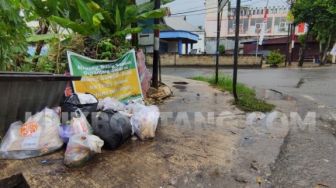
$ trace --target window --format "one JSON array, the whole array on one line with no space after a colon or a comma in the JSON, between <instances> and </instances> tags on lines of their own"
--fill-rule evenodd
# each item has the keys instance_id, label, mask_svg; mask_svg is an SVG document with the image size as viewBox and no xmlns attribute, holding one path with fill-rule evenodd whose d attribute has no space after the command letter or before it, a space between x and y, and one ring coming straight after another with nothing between
<instances>
[{"instance_id":1,"label":"window","mask_svg":"<svg viewBox=\"0 0 336 188\"><path fill-rule=\"evenodd\" d=\"M286 32L288 30L288 26L286 22L280 22L279 26L279 30L277 31L282 32Z\"/></svg>"},{"instance_id":2,"label":"window","mask_svg":"<svg viewBox=\"0 0 336 188\"><path fill-rule=\"evenodd\" d=\"M262 23L256 23L255 26L255 33L258 34L261 32L262 27Z\"/></svg>"},{"instance_id":3,"label":"window","mask_svg":"<svg viewBox=\"0 0 336 188\"><path fill-rule=\"evenodd\" d=\"M245 25L241 24L239 26L239 32L241 33L245 33L244 30L244 26ZM233 31L232 34L235 30L235 23L233 23Z\"/></svg>"}]
</instances>

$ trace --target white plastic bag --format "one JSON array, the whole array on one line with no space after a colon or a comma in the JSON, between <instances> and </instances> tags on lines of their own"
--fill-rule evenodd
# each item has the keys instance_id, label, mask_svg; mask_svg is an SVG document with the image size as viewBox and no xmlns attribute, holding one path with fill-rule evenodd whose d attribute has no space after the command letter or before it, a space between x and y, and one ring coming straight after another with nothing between
<instances>
[{"instance_id":1,"label":"white plastic bag","mask_svg":"<svg viewBox=\"0 0 336 188\"><path fill-rule=\"evenodd\" d=\"M58 134L58 127L60 124L60 119L57 113L53 110L46 108L44 110L32 116L23 124L20 122L16 122L11 124L1 144L0 149L0 158L11 159L22 159L39 156L50 153L62 147L63 143L61 139Z\"/></svg>"},{"instance_id":2,"label":"white plastic bag","mask_svg":"<svg viewBox=\"0 0 336 188\"><path fill-rule=\"evenodd\" d=\"M66 149L64 160L64 164L70 167L78 167L83 165L96 153L101 153L101 149L105 142L98 137L94 135L82 134L77 134L72 136L71 136Z\"/></svg>"},{"instance_id":3,"label":"white plastic bag","mask_svg":"<svg viewBox=\"0 0 336 188\"><path fill-rule=\"evenodd\" d=\"M104 111L108 110L119 111L124 111L125 109L125 105L121 102L113 98L108 97L102 100L98 103L98 107L96 107L100 110Z\"/></svg>"},{"instance_id":4,"label":"white plastic bag","mask_svg":"<svg viewBox=\"0 0 336 188\"><path fill-rule=\"evenodd\" d=\"M126 106L125 111L130 114L135 114L135 113L140 111L141 110L146 107L146 106L137 102L133 102L133 101L131 102Z\"/></svg>"},{"instance_id":5,"label":"white plastic bag","mask_svg":"<svg viewBox=\"0 0 336 188\"><path fill-rule=\"evenodd\" d=\"M78 98L80 102L80 104L84 105L85 104L93 104L98 102L94 95L91 94L77 93Z\"/></svg>"},{"instance_id":6,"label":"white plastic bag","mask_svg":"<svg viewBox=\"0 0 336 188\"><path fill-rule=\"evenodd\" d=\"M142 106L141 109L139 105L137 105L135 110L131 118L132 131L142 140L152 138L156 137L155 136L155 132L157 127L160 114L159 110L157 106Z\"/></svg>"},{"instance_id":7,"label":"white plastic bag","mask_svg":"<svg viewBox=\"0 0 336 188\"><path fill-rule=\"evenodd\" d=\"M72 131L73 134L83 134L81 133L87 134L91 134L92 132L92 128L87 120L85 116L81 110L77 109L75 112L75 117L73 117L70 124Z\"/></svg>"}]
</instances>

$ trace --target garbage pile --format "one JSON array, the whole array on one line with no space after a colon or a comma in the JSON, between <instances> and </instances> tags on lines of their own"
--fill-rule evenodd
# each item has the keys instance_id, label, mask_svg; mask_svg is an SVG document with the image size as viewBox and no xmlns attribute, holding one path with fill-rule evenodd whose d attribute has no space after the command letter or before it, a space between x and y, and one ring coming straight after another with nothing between
<instances>
[{"instance_id":1,"label":"garbage pile","mask_svg":"<svg viewBox=\"0 0 336 188\"><path fill-rule=\"evenodd\" d=\"M83 165L92 158L95 154L100 153L103 146L107 149L115 150L133 136L137 136L140 140L144 140L154 138L159 119L160 113L157 106L146 106L141 103L132 101L125 104L113 98L106 98L100 101L95 96L88 94L74 93L64 97L61 107L51 109L47 108L30 117L25 123L19 122L15 122L11 124L0 146L0 159L23 159L36 157L51 153L60 149L66 144L66 148L64 156L64 164L69 167L78 167ZM66 122L61 124L61 119Z\"/></svg>"}]
</instances>

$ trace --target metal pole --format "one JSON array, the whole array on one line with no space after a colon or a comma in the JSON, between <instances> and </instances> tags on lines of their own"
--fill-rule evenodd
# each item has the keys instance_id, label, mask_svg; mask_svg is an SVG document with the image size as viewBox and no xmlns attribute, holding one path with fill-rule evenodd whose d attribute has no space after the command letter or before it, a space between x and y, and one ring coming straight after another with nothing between
<instances>
[{"instance_id":1,"label":"metal pole","mask_svg":"<svg viewBox=\"0 0 336 188\"><path fill-rule=\"evenodd\" d=\"M289 53L289 59L288 64L289 66L292 64L292 60L293 52L292 54L293 50L292 46L293 40L293 28L295 32L295 28L294 24L291 24L290 35L291 40L290 38Z\"/></svg>"},{"instance_id":2,"label":"metal pole","mask_svg":"<svg viewBox=\"0 0 336 188\"><path fill-rule=\"evenodd\" d=\"M289 53L288 57L289 57L288 61L288 65L290 66L292 62L292 48L293 32L293 27L294 29L294 33L295 31L295 27L293 23L291 23L290 26L290 36L289 49ZM293 0L291 0L290 3L291 3L290 6L290 10L292 10L293 4Z\"/></svg>"},{"instance_id":3,"label":"metal pole","mask_svg":"<svg viewBox=\"0 0 336 188\"><path fill-rule=\"evenodd\" d=\"M286 59L285 65L287 68L288 61L289 63L290 54L289 50L290 46L291 42L290 44L291 40L290 35L291 26L292 25L288 24L288 42L287 40L288 49L286 55L287 56Z\"/></svg>"},{"instance_id":4,"label":"metal pole","mask_svg":"<svg viewBox=\"0 0 336 188\"><path fill-rule=\"evenodd\" d=\"M257 36L256 50L256 61L258 57L258 52L259 48L258 50L259 46L259 36Z\"/></svg>"},{"instance_id":5,"label":"metal pole","mask_svg":"<svg viewBox=\"0 0 336 188\"><path fill-rule=\"evenodd\" d=\"M237 76L238 62L239 44L239 38L240 14L240 5L241 1L239 0L237 0L236 11L236 16L235 39L234 56L233 77L233 94L235 101L236 101L240 100L238 98L236 86L237 86Z\"/></svg>"},{"instance_id":6,"label":"metal pole","mask_svg":"<svg viewBox=\"0 0 336 188\"><path fill-rule=\"evenodd\" d=\"M218 79L219 65L219 51L220 35L220 11L219 9L220 1L218 1L218 5L217 18L217 34L216 49L216 70L215 81L216 85L218 83Z\"/></svg>"},{"instance_id":7,"label":"metal pole","mask_svg":"<svg viewBox=\"0 0 336 188\"><path fill-rule=\"evenodd\" d=\"M152 81L152 85L154 88L158 88L159 84L158 78L159 60L159 55L160 37L160 31L159 29L155 29L154 32L154 43L153 60L153 66ZM155 0L155 9L159 9L160 7L160 0ZM160 24L160 20L158 19L154 19L154 24L156 25Z\"/></svg>"},{"instance_id":8,"label":"metal pole","mask_svg":"<svg viewBox=\"0 0 336 188\"><path fill-rule=\"evenodd\" d=\"M161 58L159 55L159 77L158 75L159 79L159 84L163 82L162 81L161 74L162 76L161 67Z\"/></svg>"}]
</instances>

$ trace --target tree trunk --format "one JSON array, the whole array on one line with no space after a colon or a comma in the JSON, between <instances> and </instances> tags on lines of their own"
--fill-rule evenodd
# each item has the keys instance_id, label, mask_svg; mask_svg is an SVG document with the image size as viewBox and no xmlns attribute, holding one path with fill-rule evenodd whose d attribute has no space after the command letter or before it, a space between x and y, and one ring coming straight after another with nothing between
<instances>
[{"instance_id":1,"label":"tree trunk","mask_svg":"<svg viewBox=\"0 0 336 188\"><path fill-rule=\"evenodd\" d=\"M132 41L131 39L132 45L133 47L138 48L138 35L137 33L133 33L132 36ZM137 22L131 24L132 29L133 28L135 28L139 25L136 23ZM136 5L136 0L132 0L132 4Z\"/></svg>"},{"instance_id":2,"label":"tree trunk","mask_svg":"<svg viewBox=\"0 0 336 188\"><path fill-rule=\"evenodd\" d=\"M132 41L131 39L132 45L133 47L138 48L138 33L133 33L132 36ZM136 28L137 27L137 23L132 23L131 26L132 28Z\"/></svg>"},{"instance_id":3,"label":"tree trunk","mask_svg":"<svg viewBox=\"0 0 336 188\"><path fill-rule=\"evenodd\" d=\"M38 57L40 54L44 44L44 41L39 41L38 43L37 41L36 48L34 56L35 54L35 56L32 61L33 63L37 63L38 61ZM47 23L42 23L40 20L40 29L35 33L39 35L46 34L47 34L47 33L49 29L49 24Z\"/></svg>"},{"instance_id":4,"label":"tree trunk","mask_svg":"<svg viewBox=\"0 0 336 188\"><path fill-rule=\"evenodd\" d=\"M306 34L304 42L301 48L302 50L302 52L299 59L299 66L302 67L304 62L305 53L307 45L308 38L309 38L310 31L312 27L310 26L309 25L308 30Z\"/></svg>"},{"instance_id":5,"label":"tree trunk","mask_svg":"<svg viewBox=\"0 0 336 188\"><path fill-rule=\"evenodd\" d=\"M323 54L322 53L321 63L323 66L326 62L327 58L327 53L330 47L332 35L331 37L332 34L331 33L328 37L327 43L326 43L324 48L322 52Z\"/></svg>"}]
</instances>

